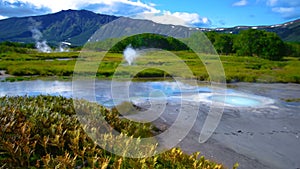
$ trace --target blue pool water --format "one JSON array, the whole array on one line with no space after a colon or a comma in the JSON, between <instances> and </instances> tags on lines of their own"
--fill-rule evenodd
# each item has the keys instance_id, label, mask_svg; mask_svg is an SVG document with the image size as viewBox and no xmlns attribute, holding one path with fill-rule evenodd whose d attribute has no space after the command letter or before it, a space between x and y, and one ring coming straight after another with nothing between
<instances>
[{"instance_id":1,"label":"blue pool water","mask_svg":"<svg viewBox=\"0 0 300 169\"><path fill-rule=\"evenodd\" d=\"M227 95L226 97L219 95L212 95L214 96L209 96L208 99L214 101L220 102L224 102L224 104L225 104L237 107L252 107L259 106L263 104L263 100L249 97L234 95Z\"/></svg>"},{"instance_id":2,"label":"blue pool water","mask_svg":"<svg viewBox=\"0 0 300 169\"><path fill-rule=\"evenodd\" d=\"M223 95L215 94L209 86L193 86L186 84L174 82L166 82L162 81L158 82L117 82L116 88L112 89L111 82L109 81L97 81L95 84L95 100L99 103L107 107L112 107L125 101L147 101L153 99L159 100L159 99L171 102L186 100L194 102L211 102L211 101L224 103L225 105L233 107L254 107L272 103L272 99L254 95L242 93L233 89L227 89L227 95L225 101ZM21 95L36 96L41 94L46 95L52 95L56 96L60 95L66 97L73 97L72 93L72 82L50 81L44 81L38 80L36 81L10 82L1 82L0 92L0 96L6 96L4 95L12 96ZM85 93L90 89L81 88L79 92L89 95L89 93ZM115 90L116 97L112 97L112 90ZM129 89L128 94L123 91ZM128 95L128 99L124 97Z\"/></svg>"}]
</instances>

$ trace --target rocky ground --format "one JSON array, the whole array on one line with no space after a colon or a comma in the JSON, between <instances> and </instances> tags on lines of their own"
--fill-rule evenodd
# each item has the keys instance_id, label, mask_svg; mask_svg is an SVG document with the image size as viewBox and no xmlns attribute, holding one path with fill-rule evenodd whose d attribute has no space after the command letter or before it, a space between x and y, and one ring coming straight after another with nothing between
<instances>
[{"instance_id":1,"label":"rocky ground","mask_svg":"<svg viewBox=\"0 0 300 169\"><path fill-rule=\"evenodd\" d=\"M207 119L210 106L204 103L178 102L174 101L165 103L152 104L153 112L162 112L157 114L157 118L153 123L165 133L171 134L161 135L157 137L161 145L168 148L172 147L177 142L177 146L181 147L185 152L190 153L197 151L208 158L222 163L230 169L237 161L241 169L259 168L258 169L276 168L280 169L284 168L295 169L300 168L300 122L300 103L289 103L284 101L284 99L291 98L300 97L300 85L294 84L274 84L270 85L266 84L237 83L232 86L237 90L270 97L276 100L274 104L256 108L255 107L249 108L225 107L222 117L216 129L208 140L204 143L199 143L199 136L205 120ZM151 105L148 103L143 103L138 106L149 108ZM187 135L182 137L190 126L190 124L194 124L188 131ZM194 112L199 112L195 118ZM163 137L170 137L173 139L166 139ZM135 114L129 117L134 119ZM168 129L176 128L172 131ZM144 116L145 120L149 117ZM150 116L149 120L154 118Z\"/></svg>"},{"instance_id":2,"label":"rocky ground","mask_svg":"<svg viewBox=\"0 0 300 169\"><path fill-rule=\"evenodd\" d=\"M12 75L6 74L6 71L4 70L0 70L0 79L3 79L7 77L10 77Z\"/></svg>"}]
</instances>

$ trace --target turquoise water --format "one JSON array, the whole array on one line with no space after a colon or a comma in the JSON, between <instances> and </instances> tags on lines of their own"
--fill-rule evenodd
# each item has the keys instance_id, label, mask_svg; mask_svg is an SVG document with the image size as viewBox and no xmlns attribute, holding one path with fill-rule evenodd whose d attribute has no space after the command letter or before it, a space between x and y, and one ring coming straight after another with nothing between
<instances>
[{"instance_id":1,"label":"turquoise water","mask_svg":"<svg viewBox=\"0 0 300 169\"><path fill-rule=\"evenodd\" d=\"M259 106L263 104L263 100L249 97L234 95L227 95L224 99L224 96L220 95L214 95L207 98L210 100L220 102L224 102L224 104L231 105L231 106L246 107L252 107Z\"/></svg>"},{"instance_id":2,"label":"turquoise water","mask_svg":"<svg viewBox=\"0 0 300 169\"><path fill-rule=\"evenodd\" d=\"M215 95L209 86L193 86L186 84L174 82L167 82L163 81L157 82L117 82L116 87L113 88L110 81L96 81L94 89L87 88L83 88L77 91L83 95L91 95L94 93L86 93L89 92L95 92L95 99L98 103L108 107L112 107L126 101L134 101L136 100L144 102L153 99L158 100L160 99L169 102L174 102L182 100L186 100L194 102L208 102L212 101L217 102L221 102L228 106L237 107L252 107L259 106L270 103L270 99L250 94L241 94L241 92L231 89L227 89L227 96L225 100L223 95ZM41 94L46 95L51 95L56 96L60 95L68 98L73 97L72 82L50 81L45 81L38 80L34 81L10 82L0 82L0 96L14 96L18 95L23 96L25 95L30 96L36 96ZM114 90L115 96L112 95L112 90ZM127 90L129 92L123 92Z\"/></svg>"}]
</instances>

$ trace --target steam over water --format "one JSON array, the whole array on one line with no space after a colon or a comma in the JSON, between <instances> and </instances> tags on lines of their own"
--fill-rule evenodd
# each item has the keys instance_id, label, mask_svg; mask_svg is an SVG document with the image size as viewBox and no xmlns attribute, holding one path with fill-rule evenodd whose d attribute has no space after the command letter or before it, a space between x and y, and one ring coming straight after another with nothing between
<instances>
[{"instance_id":1,"label":"steam over water","mask_svg":"<svg viewBox=\"0 0 300 169\"><path fill-rule=\"evenodd\" d=\"M137 51L131 47L131 45L129 45L129 47L128 45L124 51L123 50L123 55L125 59L129 65L132 65L133 62L139 55Z\"/></svg>"}]
</instances>

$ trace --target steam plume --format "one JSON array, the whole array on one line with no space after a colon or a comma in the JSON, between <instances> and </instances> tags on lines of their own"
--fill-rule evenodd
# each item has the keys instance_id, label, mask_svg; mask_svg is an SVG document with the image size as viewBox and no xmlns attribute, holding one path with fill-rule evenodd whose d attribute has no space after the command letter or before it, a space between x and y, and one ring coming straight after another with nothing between
<instances>
[{"instance_id":1,"label":"steam plume","mask_svg":"<svg viewBox=\"0 0 300 169\"><path fill-rule=\"evenodd\" d=\"M57 52L69 52L69 46L72 44L67 42L62 42L58 45L60 46L54 50Z\"/></svg>"},{"instance_id":2,"label":"steam plume","mask_svg":"<svg viewBox=\"0 0 300 169\"><path fill-rule=\"evenodd\" d=\"M38 51L46 53L48 53L52 52L52 49L47 45L47 41L46 40L42 40L42 34L38 28L40 24L40 23L31 18L30 17L29 22L33 23L32 24L32 26L30 26L30 29L32 33L32 36L36 43L36 45L35 45L38 50Z\"/></svg>"},{"instance_id":3,"label":"steam plume","mask_svg":"<svg viewBox=\"0 0 300 169\"><path fill-rule=\"evenodd\" d=\"M123 50L123 55L128 64L131 65L134 60L139 56L137 51L135 49L134 50L130 44L129 47L128 45L124 51Z\"/></svg>"}]
</instances>

